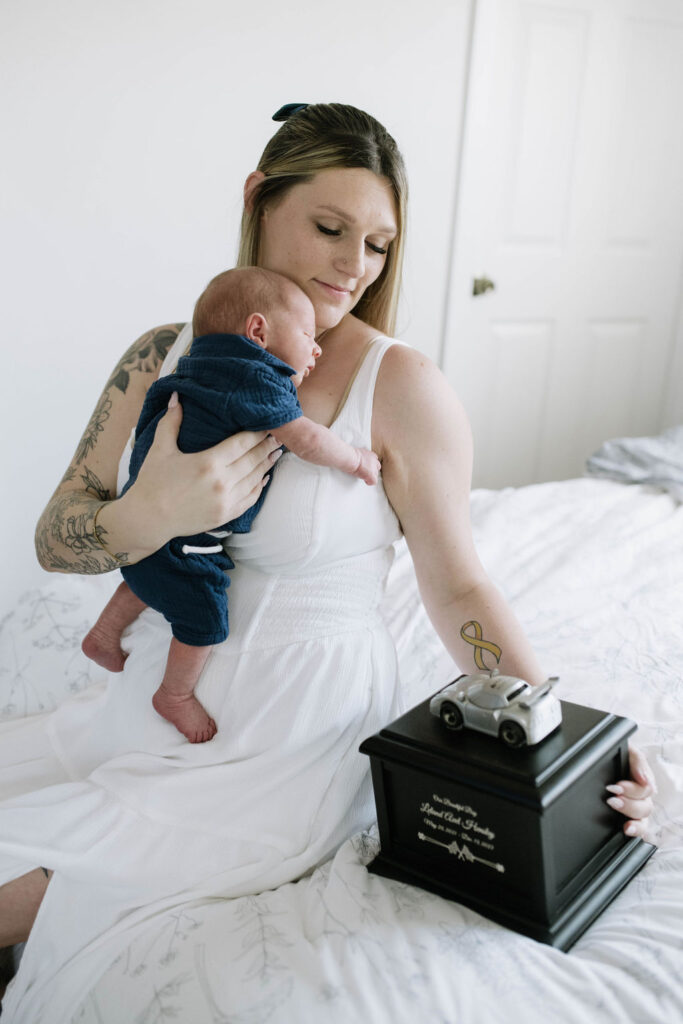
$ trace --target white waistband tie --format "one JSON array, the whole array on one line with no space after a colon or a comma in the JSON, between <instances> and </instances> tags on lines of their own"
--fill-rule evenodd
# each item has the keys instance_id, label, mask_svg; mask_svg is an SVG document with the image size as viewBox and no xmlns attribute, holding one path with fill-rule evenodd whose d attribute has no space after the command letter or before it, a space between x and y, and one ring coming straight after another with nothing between
<instances>
[{"instance_id":1,"label":"white waistband tie","mask_svg":"<svg viewBox=\"0 0 683 1024\"><path fill-rule=\"evenodd\" d=\"M205 554L209 554L223 552L223 549L222 545L213 545L199 546L184 544L182 547L182 553L186 555L192 553Z\"/></svg>"}]
</instances>

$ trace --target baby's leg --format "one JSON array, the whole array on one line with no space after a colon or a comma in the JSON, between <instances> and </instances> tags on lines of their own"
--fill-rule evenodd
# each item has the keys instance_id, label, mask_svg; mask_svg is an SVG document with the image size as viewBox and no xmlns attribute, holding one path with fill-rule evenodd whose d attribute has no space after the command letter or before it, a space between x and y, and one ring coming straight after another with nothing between
<instances>
[{"instance_id":1,"label":"baby's leg","mask_svg":"<svg viewBox=\"0 0 683 1024\"><path fill-rule=\"evenodd\" d=\"M151 700L157 712L169 721L192 743L205 742L213 738L217 730L215 722L207 713L194 695L194 690L211 648L187 645L173 637L171 641L165 673L161 684Z\"/></svg>"},{"instance_id":2,"label":"baby's leg","mask_svg":"<svg viewBox=\"0 0 683 1024\"><path fill-rule=\"evenodd\" d=\"M122 672L127 655L121 649L120 641L123 630L136 619L146 606L133 592L126 583L122 582L83 641L82 649L86 656L111 672Z\"/></svg>"}]
</instances>

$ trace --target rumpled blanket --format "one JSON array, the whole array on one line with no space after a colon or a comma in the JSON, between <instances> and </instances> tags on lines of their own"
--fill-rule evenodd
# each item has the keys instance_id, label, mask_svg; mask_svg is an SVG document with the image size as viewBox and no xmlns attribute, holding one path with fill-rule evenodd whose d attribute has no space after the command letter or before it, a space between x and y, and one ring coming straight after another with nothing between
<instances>
[{"instance_id":1,"label":"rumpled blanket","mask_svg":"<svg viewBox=\"0 0 683 1024\"><path fill-rule=\"evenodd\" d=\"M683 503L683 425L677 425L657 436L614 439L606 442L586 461L586 474L608 478L620 482L647 484L663 489L678 501Z\"/></svg>"}]
</instances>

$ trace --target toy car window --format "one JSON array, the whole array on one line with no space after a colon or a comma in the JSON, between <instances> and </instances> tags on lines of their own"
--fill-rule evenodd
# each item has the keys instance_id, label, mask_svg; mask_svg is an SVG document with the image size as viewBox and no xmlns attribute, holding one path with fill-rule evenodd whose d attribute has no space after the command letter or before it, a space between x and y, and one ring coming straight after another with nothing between
<instances>
[{"instance_id":1,"label":"toy car window","mask_svg":"<svg viewBox=\"0 0 683 1024\"><path fill-rule=\"evenodd\" d=\"M518 687L511 692L507 697L508 703L512 702L515 698L522 694L526 692L527 688L526 684L525 684Z\"/></svg>"},{"instance_id":2,"label":"toy car window","mask_svg":"<svg viewBox=\"0 0 683 1024\"><path fill-rule=\"evenodd\" d=\"M493 709L503 707L507 704L504 695L487 689L482 689L468 695L471 703L475 706L484 709Z\"/></svg>"}]
</instances>

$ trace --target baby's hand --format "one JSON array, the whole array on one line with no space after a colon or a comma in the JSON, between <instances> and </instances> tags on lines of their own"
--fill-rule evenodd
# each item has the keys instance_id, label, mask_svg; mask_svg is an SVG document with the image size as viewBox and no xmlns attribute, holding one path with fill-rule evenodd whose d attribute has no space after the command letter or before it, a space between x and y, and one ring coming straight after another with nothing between
<instances>
[{"instance_id":1,"label":"baby's hand","mask_svg":"<svg viewBox=\"0 0 683 1024\"><path fill-rule=\"evenodd\" d=\"M377 483L381 465L378 457L374 452L366 449L358 448L357 450L360 456L360 461L354 475L360 478L368 485L374 485Z\"/></svg>"}]
</instances>

